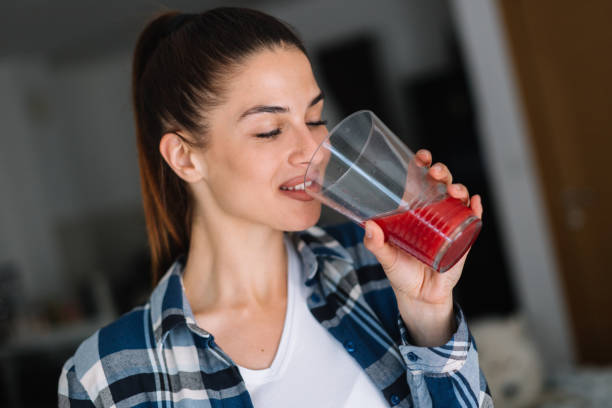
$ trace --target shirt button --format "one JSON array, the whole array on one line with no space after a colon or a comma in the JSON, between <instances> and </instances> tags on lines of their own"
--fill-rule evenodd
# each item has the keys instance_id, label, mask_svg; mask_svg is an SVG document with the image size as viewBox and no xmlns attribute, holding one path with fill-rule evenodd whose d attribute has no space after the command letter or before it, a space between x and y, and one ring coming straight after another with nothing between
<instances>
[{"instance_id":1,"label":"shirt button","mask_svg":"<svg viewBox=\"0 0 612 408\"><path fill-rule=\"evenodd\" d=\"M319 295L315 293L314 293L310 296L310 300L314 303L318 303L321 300Z\"/></svg>"},{"instance_id":2,"label":"shirt button","mask_svg":"<svg viewBox=\"0 0 612 408\"><path fill-rule=\"evenodd\" d=\"M353 342L352 341L348 341L345 343L345 347L346 349L349 353L353 353L355 351L355 347Z\"/></svg>"},{"instance_id":3,"label":"shirt button","mask_svg":"<svg viewBox=\"0 0 612 408\"><path fill-rule=\"evenodd\" d=\"M419 358L415 353L411 352L410 351L407 355L408 359L413 362L416 362Z\"/></svg>"},{"instance_id":4,"label":"shirt button","mask_svg":"<svg viewBox=\"0 0 612 408\"><path fill-rule=\"evenodd\" d=\"M393 394L390 398L390 402L392 406L398 405L400 403L400 399L397 395Z\"/></svg>"}]
</instances>

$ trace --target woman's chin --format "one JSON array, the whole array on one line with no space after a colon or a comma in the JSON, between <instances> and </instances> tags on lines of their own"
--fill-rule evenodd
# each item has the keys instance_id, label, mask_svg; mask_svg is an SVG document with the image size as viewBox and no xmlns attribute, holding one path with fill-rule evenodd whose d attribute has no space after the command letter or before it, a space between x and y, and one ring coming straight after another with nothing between
<instances>
[{"instance_id":1,"label":"woman's chin","mask_svg":"<svg viewBox=\"0 0 612 408\"><path fill-rule=\"evenodd\" d=\"M312 207L307 211L301 213L297 216L292 218L283 229L285 231L300 231L305 230L315 225L318 221L320 217L321 213L321 206L320 205Z\"/></svg>"}]
</instances>

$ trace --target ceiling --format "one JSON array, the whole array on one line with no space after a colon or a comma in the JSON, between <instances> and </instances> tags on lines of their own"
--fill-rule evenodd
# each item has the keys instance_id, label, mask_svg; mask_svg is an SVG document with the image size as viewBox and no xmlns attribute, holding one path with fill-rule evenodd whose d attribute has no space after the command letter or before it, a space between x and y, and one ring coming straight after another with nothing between
<instances>
[{"instance_id":1,"label":"ceiling","mask_svg":"<svg viewBox=\"0 0 612 408\"><path fill-rule=\"evenodd\" d=\"M200 11L222 5L233 5L254 6L273 1L271 0L231 1L213 0L108 0L104 1L84 0L1 0L0 5L0 59L12 56L61 57L94 53L123 46L131 47L143 25L152 15L161 10L174 9L185 11Z\"/></svg>"}]
</instances>

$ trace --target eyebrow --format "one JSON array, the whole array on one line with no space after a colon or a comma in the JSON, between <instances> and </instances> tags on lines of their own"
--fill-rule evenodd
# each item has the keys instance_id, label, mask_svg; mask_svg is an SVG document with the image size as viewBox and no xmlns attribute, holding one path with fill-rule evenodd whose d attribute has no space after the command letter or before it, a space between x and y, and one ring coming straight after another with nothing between
<instances>
[{"instance_id":1,"label":"eyebrow","mask_svg":"<svg viewBox=\"0 0 612 408\"><path fill-rule=\"evenodd\" d=\"M289 112L289 108L286 107L276 106L258 105L247 110L239 117L239 121L245 117L253 114L262 113L285 113ZM324 95L322 91L310 102L309 107L316 105L320 101L324 99Z\"/></svg>"}]
</instances>

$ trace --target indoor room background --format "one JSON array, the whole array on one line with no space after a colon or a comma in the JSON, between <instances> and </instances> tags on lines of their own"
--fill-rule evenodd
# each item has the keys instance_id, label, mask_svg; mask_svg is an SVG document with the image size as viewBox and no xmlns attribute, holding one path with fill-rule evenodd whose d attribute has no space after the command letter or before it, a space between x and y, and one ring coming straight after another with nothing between
<instances>
[{"instance_id":1,"label":"indoor room background","mask_svg":"<svg viewBox=\"0 0 612 408\"><path fill-rule=\"evenodd\" d=\"M612 252L612 182L607 180L607 156L612 149L612 85L608 75L612 72L612 32L607 21L612 14L610 2L475 0L279 0L240 1L192 0L75 1L11 0L0 3L0 369L0 407L55 407L60 367L83 339L121 314L147 301L151 282L130 97L130 58L138 33L156 12L169 9L194 12L226 4L256 8L289 22L305 40L316 76L325 94L325 116L331 127L350 112L371 108L413 151L426 147L453 172L454 179L482 196L485 210L482 231L471 252L455 295L465 312L479 348L482 364L498 407L609 406L612 395L612 307L609 256ZM320 225L346 221L330 210L324 210Z\"/></svg>"}]
</instances>

